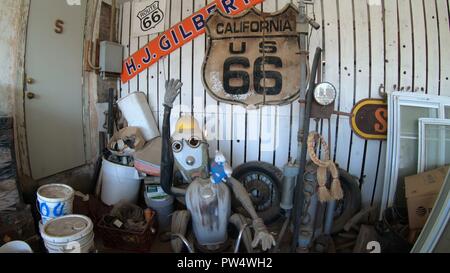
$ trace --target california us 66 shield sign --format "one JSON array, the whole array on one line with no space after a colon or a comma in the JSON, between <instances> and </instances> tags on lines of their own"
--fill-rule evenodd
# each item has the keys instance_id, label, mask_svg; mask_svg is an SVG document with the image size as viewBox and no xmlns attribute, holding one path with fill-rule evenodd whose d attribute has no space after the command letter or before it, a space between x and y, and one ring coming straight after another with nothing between
<instances>
[{"instance_id":1,"label":"california us 66 shield sign","mask_svg":"<svg viewBox=\"0 0 450 273\"><path fill-rule=\"evenodd\" d=\"M213 97L220 101L252 107L257 107L261 105L279 105L288 103L299 97L300 83L300 49L296 27L296 20L299 11L292 5L288 5L280 11L272 14L263 13L253 8L238 16L228 16L219 11L210 16L207 21L208 47L202 70L203 81L206 88Z\"/></svg>"}]
</instances>

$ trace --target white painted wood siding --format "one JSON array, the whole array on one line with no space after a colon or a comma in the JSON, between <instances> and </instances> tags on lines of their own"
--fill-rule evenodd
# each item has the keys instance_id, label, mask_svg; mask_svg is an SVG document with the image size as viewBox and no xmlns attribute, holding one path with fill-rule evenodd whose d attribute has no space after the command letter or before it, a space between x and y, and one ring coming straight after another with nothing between
<instances>
[{"instance_id":1,"label":"white painted wood siding","mask_svg":"<svg viewBox=\"0 0 450 273\"><path fill-rule=\"evenodd\" d=\"M384 86L387 91L404 90L450 95L450 53L449 4L447 0L316 0L314 6L308 6L308 14L321 24L321 29L312 33L309 41L311 62L316 47L320 46L324 50L322 59L323 63L319 77L334 84L338 90L337 111L350 112L354 104L364 98L379 98L379 87ZM172 127L180 113L191 113L198 119L203 129L207 131L211 153L218 148L228 157L234 167L246 161L261 160L271 163L281 168L290 158L296 158L299 103L283 106L273 106L252 110L217 102L204 89L201 79L201 67L206 46L205 36L201 36L157 63L126 84L120 84L121 96L137 90L147 93L150 105L160 127L162 122L162 103L164 96L164 81L169 78L181 78L184 84L179 103L182 107L175 107L172 122ZM351 132L348 116L333 116L330 122L311 122L311 130L318 130L327 138L330 125L332 156L341 167L360 179L364 206L380 203L384 176L386 145L385 141L366 141ZM132 3L128 2L121 7L121 41L125 48L126 57L154 37L130 38L130 12ZM168 0L169 24L173 25L213 0ZM287 3L298 4L295 0L267 0L257 7L267 12L279 10Z\"/></svg>"}]
</instances>

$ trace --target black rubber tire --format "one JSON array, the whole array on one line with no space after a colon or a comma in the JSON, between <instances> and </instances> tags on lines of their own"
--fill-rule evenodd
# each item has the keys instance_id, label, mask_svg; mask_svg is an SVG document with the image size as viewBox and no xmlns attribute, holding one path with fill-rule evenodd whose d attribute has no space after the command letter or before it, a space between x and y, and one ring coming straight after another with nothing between
<instances>
[{"instance_id":1,"label":"black rubber tire","mask_svg":"<svg viewBox=\"0 0 450 273\"><path fill-rule=\"evenodd\" d=\"M354 215L360 211L361 207L361 193L358 180L347 172L339 168L339 176L344 194L344 199L338 202L343 202L343 212L339 216L335 217L333 224L332 233L335 234L343 230L345 225Z\"/></svg>"},{"instance_id":2,"label":"black rubber tire","mask_svg":"<svg viewBox=\"0 0 450 273\"><path fill-rule=\"evenodd\" d=\"M280 191L282 183L283 175L282 171L274 165L265 162L257 161L252 161L240 165L233 170L232 176L243 184L243 180L246 175L252 172L257 172L262 174L268 177L274 183L272 188L274 196L272 200L272 204L269 208L260 211L256 210L258 216L262 218L266 224L270 224L277 220L280 216L280 205L281 193ZM247 217L250 215L246 211L234 197L233 199L233 207L236 212L242 214Z\"/></svg>"}]
</instances>

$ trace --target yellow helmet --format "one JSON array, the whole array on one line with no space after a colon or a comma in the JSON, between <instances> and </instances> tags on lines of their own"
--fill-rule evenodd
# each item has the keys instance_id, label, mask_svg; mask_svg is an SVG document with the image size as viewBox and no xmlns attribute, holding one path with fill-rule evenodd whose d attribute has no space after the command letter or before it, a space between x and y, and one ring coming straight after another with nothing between
<instances>
[{"instance_id":1,"label":"yellow helmet","mask_svg":"<svg viewBox=\"0 0 450 273\"><path fill-rule=\"evenodd\" d=\"M179 118L175 126L175 131L172 135L173 140L189 139L194 136L198 138L199 139L203 139L203 135L199 125L197 121L193 116L189 115L184 115Z\"/></svg>"}]
</instances>

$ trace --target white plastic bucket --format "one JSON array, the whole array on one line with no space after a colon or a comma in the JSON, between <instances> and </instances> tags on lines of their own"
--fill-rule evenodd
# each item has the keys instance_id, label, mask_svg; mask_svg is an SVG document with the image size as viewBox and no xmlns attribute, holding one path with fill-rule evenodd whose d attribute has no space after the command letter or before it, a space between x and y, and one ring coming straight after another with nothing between
<instances>
[{"instance_id":1,"label":"white plastic bucket","mask_svg":"<svg viewBox=\"0 0 450 273\"><path fill-rule=\"evenodd\" d=\"M166 229L170 227L171 221L171 215L173 211L173 207L174 197L170 196L166 196L166 197L160 199L154 198L150 198L149 201L149 207L155 210L157 214L158 221L160 229Z\"/></svg>"},{"instance_id":2,"label":"white plastic bucket","mask_svg":"<svg viewBox=\"0 0 450 273\"><path fill-rule=\"evenodd\" d=\"M62 184L49 184L40 187L37 192L37 204L39 212L40 212L43 224L45 224L48 220L70 214L72 213L74 196L74 190L70 186Z\"/></svg>"},{"instance_id":3,"label":"white plastic bucket","mask_svg":"<svg viewBox=\"0 0 450 273\"><path fill-rule=\"evenodd\" d=\"M42 228L41 233L45 245L49 253L88 253L94 246L94 239L93 224L90 218L82 215L77 215L73 214L49 220Z\"/></svg>"},{"instance_id":4,"label":"white plastic bucket","mask_svg":"<svg viewBox=\"0 0 450 273\"><path fill-rule=\"evenodd\" d=\"M22 241L12 241L10 242L9 242L0 247L0 253L33 253L32 249L31 248L26 242Z\"/></svg>"},{"instance_id":5,"label":"white plastic bucket","mask_svg":"<svg viewBox=\"0 0 450 273\"><path fill-rule=\"evenodd\" d=\"M135 168L113 163L103 158L102 169L102 182L101 199L105 204L110 205L114 205L122 201L133 203L137 203L141 181L141 177L140 177L138 172Z\"/></svg>"},{"instance_id":6,"label":"white plastic bucket","mask_svg":"<svg viewBox=\"0 0 450 273\"><path fill-rule=\"evenodd\" d=\"M146 141L148 141L156 137L160 136L159 130L147 100L145 93L141 92L134 92L122 98L117 102L120 109L124 117L127 121L129 126L138 127Z\"/></svg>"}]
</instances>

